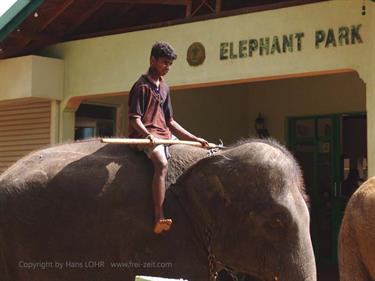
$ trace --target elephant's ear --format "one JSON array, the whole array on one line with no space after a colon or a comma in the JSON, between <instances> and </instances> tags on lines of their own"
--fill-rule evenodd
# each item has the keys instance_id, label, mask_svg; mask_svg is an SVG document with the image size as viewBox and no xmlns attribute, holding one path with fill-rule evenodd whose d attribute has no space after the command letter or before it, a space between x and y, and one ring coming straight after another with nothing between
<instances>
[{"instance_id":1,"label":"elephant's ear","mask_svg":"<svg viewBox=\"0 0 375 281\"><path fill-rule=\"evenodd\" d=\"M191 167L192 172L195 173L202 173L207 176L210 175L216 175L233 170L234 166L234 161L228 157L224 155L216 155L204 158L200 160Z\"/></svg>"},{"instance_id":2,"label":"elephant's ear","mask_svg":"<svg viewBox=\"0 0 375 281\"><path fill-rule=\"evenodd\" d=\"M216 155L202 159L194 164L184 176L183 179L184 185L188 185L191 189L192 193L199 197L204 198L210 200L218 200L222 202L226 205L230 204L231 200L227 190L222 181L221 178L234 169L233 160L223 155Z\"/></svg>"}]
</instances>

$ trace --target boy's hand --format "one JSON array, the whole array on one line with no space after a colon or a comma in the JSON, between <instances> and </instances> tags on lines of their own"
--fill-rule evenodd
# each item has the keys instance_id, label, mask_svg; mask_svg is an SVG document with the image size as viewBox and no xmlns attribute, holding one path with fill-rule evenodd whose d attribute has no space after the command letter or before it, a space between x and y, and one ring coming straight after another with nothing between
<instances>
[{"instance_id":1,"label":"boy's hand","mask_svg":"<svg viewBox=\"0 0 375 281\"><path fill-rule=\"evenodd\" d=\"M200 142L202 146L207 147L209 146L208 140L207 142L206 140L202 138L198 138L197 136L196 141Z\"/></svg>"},{"instance_id":2,"label":"boy's hand","mask_svg":"<svg viewBox=\"0 0 375 281\"><path fill-rule=\"evenodd\" d=\"M150 140L150 145L154 145L155 143L155 137L151 134L150 134L146 136L147 137L145 138Z\"/></svg>"}]
</instances>

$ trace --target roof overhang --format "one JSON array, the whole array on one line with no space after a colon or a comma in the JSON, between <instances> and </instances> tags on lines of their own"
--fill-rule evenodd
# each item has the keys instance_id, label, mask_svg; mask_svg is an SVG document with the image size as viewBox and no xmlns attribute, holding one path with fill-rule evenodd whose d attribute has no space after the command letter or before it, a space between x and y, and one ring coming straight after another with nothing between
<instances>
[{"instance_id":1,"label":"roof overhang","mask_svg":"<svg viewBox=\"0 0 375 281\"><path fill-rule=\"evenodd\" d=\"M43 0L17 0L0 18L0 42L5 39L8 35L10 33L14 30L32 13L43 3Z\"/></svg>"}]
</instances>

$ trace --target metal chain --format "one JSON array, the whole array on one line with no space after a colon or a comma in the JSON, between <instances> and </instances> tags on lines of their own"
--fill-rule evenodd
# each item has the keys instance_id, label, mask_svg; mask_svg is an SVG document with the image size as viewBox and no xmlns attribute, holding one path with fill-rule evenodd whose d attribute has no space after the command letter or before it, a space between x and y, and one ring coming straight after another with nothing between
<instances>
[{"instance_id":1,"label":"metal chain","mask_svg":"<svg viewBox=\"0 0 375 281\"><path fill-rule=\"evenodd\" d=\"M203 239L206 240L203 242L204 246L208 253L208 267L209 281L216 281L218 274L216 270L216 258L212 251L212 232L211 228L207 226L207 227L204 228L204 235ZM185 211L188 218L190 218L188 213L181 202L178 195L177 194L172 188L171 190L172 194L174 194L181 205ZM199 237L198 240L200 240Z\"/></svg>"},{"instance_id":2,"label":"metal chain","mask_svg":"<svg viewBox=\"0 0 375 281\"><path fill-rule=\"evenodd\" d=\"M233 281L239 281L238 274L239 273L235 271L230 268L226 267L224 268L226 272L230 275Z\"/></svg>"},{"instance_id":3,"label":"metal chain","mask_svg":"<svg viewBox=\"0 0 375 281\"><path fill-rule=\"evenodd\" d=\"M211 242L212 244L212 233L210 228L206 226L205 233L207 245L208 257L209 281L216 281L218 274L216 270L216 258L214 254L213 255L212 247Z\"/></svg>"},{"instance_id":4,"label":"metal chain","mask_svg":"<svg viewBox=\"0 0 375 281\"><path fill-rule=\"evenodd\" d=\"M219 141L219 145L218 145L215 147L208 150L206 157L209 157L213 155L219 151L225 148L223 144L223 142L220 138Z\"/></svg>"}]
</instances>

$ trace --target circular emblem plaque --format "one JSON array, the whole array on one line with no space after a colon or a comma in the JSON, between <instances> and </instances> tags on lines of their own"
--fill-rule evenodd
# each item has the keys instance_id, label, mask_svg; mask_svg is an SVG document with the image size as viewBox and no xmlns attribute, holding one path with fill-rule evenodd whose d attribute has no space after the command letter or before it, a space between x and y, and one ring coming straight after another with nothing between
<instances>
[{"instance_id":1,"label":"circular emblem plaque","mask_svg":"<svg viewBox=\"0 0 375 281\"><path fill-rule=\"evenodd\" d=\"M189 47L187 53L187 62L192 66L197 66L203 64L203 63L205 59L205 49L202 43L198 42L193 42Z\"/></svg>"}]
</instances>

